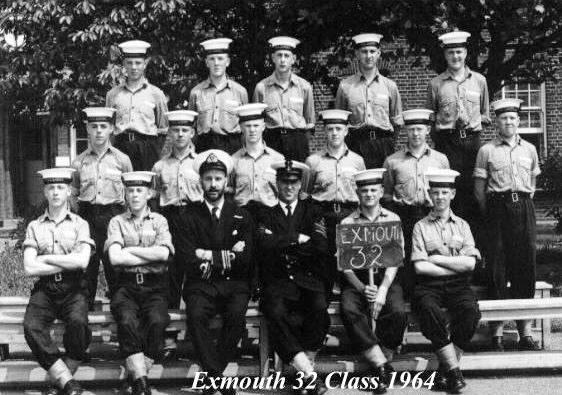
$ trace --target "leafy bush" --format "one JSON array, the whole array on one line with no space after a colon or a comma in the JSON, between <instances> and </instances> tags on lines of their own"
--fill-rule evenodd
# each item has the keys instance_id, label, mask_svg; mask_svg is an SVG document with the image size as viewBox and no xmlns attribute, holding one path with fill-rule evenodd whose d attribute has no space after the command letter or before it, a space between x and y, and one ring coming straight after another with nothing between
<instances>
[{"instance_id":1,"label":"leafy bush","mask_svg":"<svg viewBox=\"0 0 562 395\"><path fill-rule=\"evenodd\" d=\"M541 167L542 172L538 180L538 186L542 189L559 204L562 198L562 149L558 148L550 147L548 156L544 161ZM546 213L547 216L554 218L557 222L555 229L558 233L562 233L562 207L554 203Z\"/></svg>"},{"instance_id":2,"label":"leafy bush","mask_svg":"<svg viewBox=\"0 0 562 395\"><path fill-rule=\"evenodd\" d=\"M29 296L34 282L33 278L26 277L23 268L23 254L21 248L9 245L7 242L4 251L0 252L0 261L2 265L2 272L0 276L0 296Z\"/></svg>"}]
</instances>

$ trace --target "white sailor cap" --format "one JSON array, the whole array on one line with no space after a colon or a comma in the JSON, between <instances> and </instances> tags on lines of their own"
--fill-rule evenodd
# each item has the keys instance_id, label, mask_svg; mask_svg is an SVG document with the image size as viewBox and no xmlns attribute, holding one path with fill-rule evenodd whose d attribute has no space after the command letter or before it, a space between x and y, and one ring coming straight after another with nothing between
<instances>
[{"instance_id":1,"label":"white sailor cap","mask_svg":"<svg viewBox=\"0 0 562 395\"><path fill-rule=\"evenodd\" d=\"M507 99L502 99L492 102L491 106L496 115L507 112L519 112L521 106L522 100L514 98L505 98Z\"/></svg>"},{"instance_id":2,"label":"white sailor cap","mask_svg":"<svg viewBox=\"0 0 562 395\"><path fill-rule=\"evenodd\" d=\"M169 126L192 126L198 114L197 112L189 110L178 110L174 111L170 111L165 113L166 118L167 116Z\"/></svg>"},{"instance_id":3,"label":"white sailor cap","mask_svg":"<svg viewBox=\"0 0 562 395\"><path fill-rule=\"evenodd\" d=\"M135 171L129 172L122 173L123 184L127 187L143 186L150 187L152 186L152 178L155 174L154 172L146 171Z\"/></svg>"},{"instance_id":4,"label":"white sailor cap","mask_svg":"<svg viewBox=\"0 0 562 395\"><path fill-rule=\"evenodd\" d=\"M234 40L227 38L218 38L214 39L210 39L202 42L199 44L205 49L205 55L218 54L225 53L229 53L229 45Z\"/></svg>"},{"instance_id":5,"label":"white sailor cap","mask_svg":"<svg viewBox=\"0 0 562 395\"><path fill-rule=\"evenodd\" d=\"M294 53L297 45L300 44L300 40L296 39L292 37L284 36L279 36L269 39L268 41L270 45L273 52L279 50L288 50Z\"/></svg>"},{"instance_id":6,"label":"white sailor cap","mask_svg":"<svg viewBox=\"0 0 562 395\"><path fill-rule=\"evenodd\" d=\"M105 122L114 123L116 110L115 108L105 107L89 107L82 109L86 116L86 122Z\"/></svg>"},{"instance_id":7,"label":"white sailor cap","mask_svg":"<svg viewBox=\"0 0 562 395\"><path fill-rule=\"evenodd\" d=\"M216 149L211 149L200 153L196 156L194 161L193 166L194 171L201 175L210 170L217 170L222 171L228 176L231 172L233 168L233 161L230 155L224 151Z\"/></svg>"},{"instance_id":8,"label":"white sailor cap","mask_svg":"<svg viewBox=\"0 0 562 395\"><path fill-rule=\"evenodd\" d=\"M357 172L353 176L357 187L360 187L368 185L379 184L383 184L383 177L386 170L385 168L377 168L373 169L370 169Z\"/></svg>"},{"instance_id":9,"label":"white sailor cap","mask_svg":"<svg viewBox=\"0 0 562 395\"><path fill-rule=\"evenodd\" d=\"M278 161L271 164L271 168L275 170L277 175L277 179L288 181L297 181L307 178L310 171L310 168L304 163L292 160L287 160L285 161Z\"/></svg>"},{"instance_id":10,"label":"white sailor cap","mask_svg":"<svg viewBox=\"0 0 562 395\"><path fill-rule=\"evenodd\" d=\"M362 33L351 38L354 42L356 47L374 46L378 47L380 46L380 42L383 37L383 35L375 33Z\"/></svg>"},{"instance_id":11,"label":"white sailor cap","mask_svg":"<svg viewBox=\"0 0 562 395\"><path fill-rule=\"evenodd\" d=\"M251 104L246 104L238 107L233 110L238 114L239 118L239 123L252 120L260 119L264 119L265 115L264 116L264 111L267 107L267 105L263 103L249 103Z\"/></svg>"},{"instance_id":12,"label":"white sailor cap","mask_svg":"<svg viewBox=\"0 0 562 395\"><path fill-rule=\"evenodd\" d=\"M437 188L441 187L450 188L455 188L455 178L461 174L454 170L449 169L429 168L424 174L429 184L430 188L434 187Z\"/></svg>"},{"instance_id":13,"label":"white sailor cap","mask_svg":"<svg viewBox=\"0 0 562 395\"><path fill-rule=\"evenodd\" d=\"M470 33L462 31L453 31L455 32L450 32L442 35L438 38L442 43L443 48L447 48L466 47L467 43L467 39L472 35Z\"/></svg>"},{"instance_id":14,"label":"white sailor cap","mask_svg":"<svg viewBox=\"0 0 562 395\"><path fill-rule=\"evenodd\" d=\"M148 48L152 45L147 42L139 40L133 40L125 42L118 44L121 50L124 57L128 58L135 57L133 58L142 57L146 57Z\"/></svg>"},{"instance_id":15,"label":"white sailor cap","mask_svg":"<svg viewBox=\"0 0 562 395\"><path fill-rule=\"evenodd\" d=\"M320 112L321 119L322 119L324 124L344 124L344 125L348 124L348 118L351 113L352 112L344 110L336 109L332 109L326 110Z\"/></svg>"},{"instance_id":16,"label":"white sailor cap","mask_svg":"<svg viewBox=\"0 0 562 395\"><path fill-rule=\"evenodd\" d=\"M72 176L75 170L76 169L70 168L66 168L62 167L60 168L51 168L38 171L42 178L45 185L50 184L70 184L72 180Z\"/></svg>"},{"instance_id":17,"label":"white sailor cap","mask_svg":"<svg viewBox=\"0 0 562 395\"><path fill-rule=\"evenodd\" d=\"M413 109L405 111L402 113L405 125L422 124L428 125L431 124L430 116L434 113L432 110L424 109Z\"/></svg>"}]
</instances>

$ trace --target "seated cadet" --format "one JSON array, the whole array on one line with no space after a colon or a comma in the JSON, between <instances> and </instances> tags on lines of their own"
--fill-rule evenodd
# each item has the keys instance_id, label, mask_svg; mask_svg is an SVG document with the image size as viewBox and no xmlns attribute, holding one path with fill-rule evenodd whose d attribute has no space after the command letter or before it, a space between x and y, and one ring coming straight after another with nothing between
<instances>
[{"instance_id":1,"label":"seated cadet","mask_svg":"<svg viewBox=\"0 0 562 395\"><path fill-rule=\"evenodd\" d=\"M267 321L272 340L273 348L285 363L291 363L297 371L297 377L305 383L304 387L310 384L315 388L311 390L294 390L298 394L320 394L325 392L326 388L314 374L314 361L316 353L322 345L330 324L327 294L324 286L328 273L327 244L325 224L321 214L317 207L304 200L298 200L302 179L309 168L299 161L276 162L272 166L277 172L277 187L279 191L279 204L265 211L259 221L258 235L257 239L264 258L261 270L262 283L264 287L261 308Z\"/></svg>"},{"instance_id":2,"label":"seated cadet","mask_svg":"<svg viewBox=\"0 0 562 395\"><path fill-rule=\"evenodd\" d=\"M177 237L179 233L183 231L180 224L181 218L187 212L190 203L202 200L202 191L198 174L192 169L195 156L195 149L191 139L195 136L193 126L197 113L189 110L179 110L166 113L169 126L169 134L173 150L156 163L152 170L156 175L156 189L159 194L160 211L168 221L173 244L178 245ZM184 257L176 253L168 268L169 278L169 309L179 309L184 278ZM176 358L176 344L175 339L177 333L168 332L163 360L172 360Z\"/></svg>"},{"instance_id":3,"label":"seated cadet","mask_svg":"<svg viewBox=\"0 0 562 395\"><path fill-rule=\"evenodd\" d=\"M105 247L108 251L111 264L119 270L119 282L118 287L111 301L111 311L117 324L120 351L125 358L127 374L127 385L132 387L132 394L138 395L152 394L147 381L147 375L153 363L161 354L164 344L164 333L169 321L168 310L168 285L167 260L174 251L166 219L160 214L151 212L147 204L152 195L151 185L154 172L137 171L122 174L128 210L124 213L111 219L108 229L108 236Z\"/></svg>"},{"instance_id":4,"label":"seated cadet","mask_svg":"<svg viewBox=\"0 0 562 395\"><path fill-rule=\"evenodd\" d=\"M40 276L32 291L24 318L24 330L25 338L40 366L48 371L48 375L55 387L48 394L77 395L82 393L81 386L74 380L73 376L84 357L91 338L91 332L88 326L88 286L83 272L87 266L94 243L90 236L88 223L68 210L68 199L71 194L70 185L74 168L56 168L39 171L45 184L44 193L49 205L45 213L28 225L23 247L24 251L24 269L27 276ZM56 318L64 322L65 329L63 340L65 352L64 358L50 336L51 325Z\"/></svg>"},{"instance_id":5,"label":"seated cadet","mask_svg":"<svg viewBox=\"0 0 562 395\"><path fill-rule=\"evenodd\" d=\"M375 274L375 285L371 287L368 277L368 270L346 270L342 279L341 309L342 319L351 339L356 342L363 355L371 365L371 374L379 378L378 387L372 392L378 394L385 393L391 380L391 373L395 371L389 362L392 358L393 352L402 342L407 323L407 316L405 311L402 288L398 282L394 281L398 267L389 267ZM359 208L353 213L341 221L342 224L351 224L400 222L400 217L380 206L380 200L384 191L382 186L385 169L379 168L359 172L354 175L359 201ZM374 332L370 326L372 318L371 314L375 316L377 324Z\"/></svg>"},{"instance_id":6,"label":"seated cadet","mask_svg":"<svg viewBox=\"0 0 562 395\"><path fill-rule=\"evenodd\" d=\"M305 160L311 174L306 189L312 200L322 211L327 227L328 250L331 261L330 266L330 280L326 289L331 292L337 272L335 237L335 230L338 223L356 209L358 201L353 176L356 172L365 170L365 164L363 158L349 149L344 140L348 133L348 118L351 112L343 110L324 110L321 114L327 138L326 148L310 156Z\"/></svg>"},{"instance_id":7,"label":"seated cadet","mask_svg":"<svg viewBox=\"0 0 562 395\"><path fill-rule=\"evenodd\" d=\"M480 253L476 248L468 223L454 214L450 209L450 205L455 196L455 178L460 174L454 170L442 169L432 169L425 173L429 183L429 194L433 204L432 211L415 225L412 238L412 253L411 258L417 274L417 280L412 301L414 310L418 317L423 335L431 341L439 360L439 376L435 385L452 393L458 393L466 385L459 367L460 357L465 346L470 342L481 316L475 296L470 286L470 279L476 260L480 258ZM446 307L451 318L442 310Z\"/></svg>"},{"instance_id":8,"label":"seated cadet","mask_svg":"<svg viewBox=\"0 0 562 395\"><path fill-rule=\"evenodd\" d=\"M223 198L229 174L232 170L232 159L226 152L218 150L208 150L195 157L194 170L200 174L204 197L204 201L194 204L189 214L182 217L182 236L178 243L178 247L185 258L185 271L186 275L183 294L187 310L187 326L192 339L199 365L209 378L219 379L229 362L234 359L237 345L241 338L245 328L245 316L250 296L250 281L253 246L253 226L248 212ZM217 313L221 313L223 324L219 339L216 346L208 323ZM234 388L224 388L220 390L223 395L236 393ZM203 393L214 394L214 390L210 388Z\"/></svg>"}]
</instances>

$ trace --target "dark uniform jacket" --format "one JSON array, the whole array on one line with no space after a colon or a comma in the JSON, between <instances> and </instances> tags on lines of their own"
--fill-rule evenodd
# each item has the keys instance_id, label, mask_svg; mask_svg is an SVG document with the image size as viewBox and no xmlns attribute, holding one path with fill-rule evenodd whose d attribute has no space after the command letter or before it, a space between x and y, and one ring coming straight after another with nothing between
<instances>
[{"instance_id":1,"label":"dark uniform jacket","mask_svg":"<svg viewBox=\"0 0 562 395\"><path fill-rule=\"evenodd\" d=\"M279 204L263 211L260 216L257 235L260 253L260 271L262 284L266 287L281 283L285 280L293 281L300 287L315 291L323 291L325 282L329 275L329 261L327 257L328 245L326 235L326 229L322 213L316 206L307 201L301 200L297 204L293 214L289 219ZM309 242L298 244L298 237L301 233L310 237Z\"/></svg>"}]
</instances>

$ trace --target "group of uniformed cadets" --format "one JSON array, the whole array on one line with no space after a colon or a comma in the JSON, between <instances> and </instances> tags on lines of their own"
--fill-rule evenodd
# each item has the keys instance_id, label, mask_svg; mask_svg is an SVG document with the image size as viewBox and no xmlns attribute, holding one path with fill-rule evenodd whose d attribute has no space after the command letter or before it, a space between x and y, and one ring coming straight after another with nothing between
<instances>
[{"instance_id":1,"label":"group of uniformed cadets","mask_svg":"<svg viewBox=\"0 0 562 395\"><path fill-rule=\"evenodd\" d=\"M261 296L260 306L270 328L273 347L285 363L291 363L313 389L295 391L301 394L318 394L327 391L320 381L314 381L314 362L330 325L327 309L336 280L336 224L401 222L405 267L377 271L373 285L362 270L341 272L341 315L348 332L380 381L375 393L385 393L391 376L393 351L401 344L407 322L403 298L410 298L424 334L431 341L440 363L437 384L454 393L466 386L458 363L473 334L481 314L470 286L472 269L481 257L469 225L485 215L488 231L480 248L486 254L491 298L533 298L535 279L535 221L532 197L539 169L536 149L518 135L520 100L507 98L493 103L499 133L492 141L480 147L480 131L490 120L486 78L465 66L467 33L455 32L441 36L448 68L429 83L427 108L403 111L396 83L381 75L377 67L382 36L373 33L354 36L359 72L341 81L336 98L336 109L320 113L327 139L326 148L309 156L308 138L316 123L311 85L292 71L298 40L286 36L270 39L275 72L257 84L251 105L246 90L227 76L230 38L203 41L209 77L190 92L188 110L168 111L164 94L145 79L147 43L137 40L121 44L127 80L107 94L106 106L84 109L90 145L67 169L42 170L48 209L29 225L24 246L24 263L27 274L41 276L32 293L25 318L25 336L39 362L54 382L52 393L78 394L82 391L73 376L91 340L86 317L95 297L99 264L102 260L127 373L126 390L136 394L151 394L146 377L155 359L174 358L174 333L165 333L169 308L178 308L182 295L187 308L187 325L201 368L212 378L221 377L243 333L249 298ZM64 357L49 338L48 328L56 317L65 322ZM528 320L518 322L521 350L535 350ZM219 312L224 324L215 345L208 322ZM502 322L493 325L493 348L502 352ZM407 144L395 153L397 127L405 125ZM73 191L78 196L80 217L69 211L67 202ZM158 161L166 129L172 150ZM435 119L432 135L437 149L430 148L426 140Z\"/></svg>"}]
</instances>

